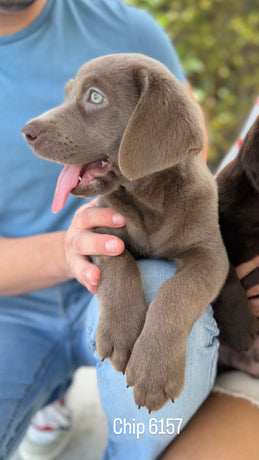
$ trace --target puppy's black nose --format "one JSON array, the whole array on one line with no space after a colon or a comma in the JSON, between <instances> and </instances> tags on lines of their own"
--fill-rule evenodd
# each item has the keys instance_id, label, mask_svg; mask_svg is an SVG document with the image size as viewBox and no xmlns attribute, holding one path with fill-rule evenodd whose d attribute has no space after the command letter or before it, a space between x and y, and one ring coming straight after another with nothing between
<instances>
[{"instance_id":1,"label":"puppy's black nose","mask_svg":"<svg viewBox=\"0 0 259 460\"><path fill-rule=\"evenodd\" d=\"M27 142L30 144L34 143L40 134L42 130L41 124L39 122L35 121L30 121L32 122L27 123L22 130L22 134L23 134Z\"/></svg>"}]
</instances>

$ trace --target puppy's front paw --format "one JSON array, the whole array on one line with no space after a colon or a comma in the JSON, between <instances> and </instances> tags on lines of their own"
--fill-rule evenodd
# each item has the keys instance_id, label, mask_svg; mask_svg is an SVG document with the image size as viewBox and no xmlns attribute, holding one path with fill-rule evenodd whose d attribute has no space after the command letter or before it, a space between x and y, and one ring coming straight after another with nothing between
<instances>
[{"instance_id":1,"label":"puppy's front paw","mask_svg":"<svg viewBox=\"0 0 259 460\"><path fill-rule=\"evenodd\" d=\"M134 345L141 332L144 325L146 312L147 307L144 300L138 299L138 304L136 309L136 305L129 305L127 309L123 309L122 314L117 316L112 309L104 308L100 315L97 332L96 347L99 355L103 360L109 358L114 368L118 371L124 373Z\"/></svg>"},{"instance_id":2,"label":"puppy's front paw","mask_svg":"<svg viewBox=\"0 0 259 460\"><path fill-rule=\"evenodd\" d=\"M138 407L145 406L150 412L158 410L170 399L174 402L175 398L179 396L182 391L184 385L185 367L185 342L175 346L171 353L170 347L166 352L165 347L160 346L159 340L155 340L142 332L135 345L126 369L127 385L134 386L133 391L135 401Z\"/></svg>"}]
</instances>

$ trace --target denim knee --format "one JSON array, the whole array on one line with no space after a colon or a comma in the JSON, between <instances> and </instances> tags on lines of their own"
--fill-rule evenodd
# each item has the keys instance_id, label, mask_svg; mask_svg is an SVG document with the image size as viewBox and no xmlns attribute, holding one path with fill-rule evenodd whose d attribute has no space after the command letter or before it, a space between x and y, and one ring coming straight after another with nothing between
<instances>
[{"instance_id":1,"label":"denim knee","mask_svg":"<svg viewBox=\"0 0 259 460\"><path fill-rule=\"evenodd\" d=\"M147 259L142 259L137 261L137 263L141 276L143 289L147 305L149 305L154 297L160 286L167 280L174 276L176 269L176 267L174 263L161 260ZM96 350L96 334L98 325L99 313L99 304L97 296L94 295L88 306L86 324L88 340L88 347L96 360L101 360Z\"/></svg>"},{"instance_id":2,"label":"denim knee","mask_svg":"<svg viewBox=\"0 0 259 460\"><path fill-rule=\"evenodd\" d=\"M209 306L195 322L187 340L187 351L184 390L174 404L170 401L160 410L151 414L144 408L138 410L133 397L132 388L126 388L126 377L115 370L107 359L103 362L99 359L97 363L97 375L102 405L108 421L108 444L104 455L104 459L121 460L126 459L151 460L156 459L187 423L209 393L214 383L218 350L218 343L217 339L218 331L211 306ZM175 264L158 260L139 260L138 265L142 279L143 288L147 304L150 304L157 291L164 282L175 274ZM95 346L96 332L98 323L99 307L95 297L89 306L88 328L89 332L89 347L98 359L98 354Z\"/></svg>"}]
</instances>

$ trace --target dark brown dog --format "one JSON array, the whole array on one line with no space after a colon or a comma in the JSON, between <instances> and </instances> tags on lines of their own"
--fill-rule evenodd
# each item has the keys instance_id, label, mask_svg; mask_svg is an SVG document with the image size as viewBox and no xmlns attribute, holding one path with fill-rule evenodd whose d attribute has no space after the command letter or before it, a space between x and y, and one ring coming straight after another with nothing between
<instances>
[{"instance_id":1,"label":"dark brown dog","mask_svg":"<svg viewBox=\"0 0 259 460\"><path fill-rule=\"evenodd\" d=\"M224 168L217 178L219 197L219 209L220 227L231 265L226 283L214 305L215 316L219 325L222 340L237 350L248 350L258 330L259 324L257 319L250 311L245 290L254 285L259 283L259 269L255 270L240 281L237 276L234 267L253 258L259 254L259 129L259 116L246 136L236 158ZM245 326L251 330L251 338L243 332Z\"/></svg>"},{"instance_id":2,"label":"dark brown dog","mask_svg":"<svg viewBox=\"0 0 259 460\"><path fill-rule=\"evenodd\" d=\"M67 165L59 179L53 208L56 212L63 206L70 191L74 194L91 197L99 194L98 205L115 209L125 217L126 227L112 231L124 240L126 248L122 255L115 257L95 257L94 261L101 267L102 278L97 292L100 303L100 315L97 336L97 349L101 358L109 358L118 371L126 372L128 385L133 385L136 404L154 410L161 408L167 400L177 398L183 389L184 381L186 340L194 322L216 296L224 283L228 269L228 261L218 226L217 193L215 181L198 154L203 149L203 130L199 108L164 65L142 55L124 54L103 57L89 62L80 69L75 79L67 84L65 103L29 123L23 129L24 136L38 155ZM177 274L160 288L148 310L143 294L140 275L135 258L142 257L160 258L177 261ZM111 229L99 228L98 232L110 233Z\"/></svg>"}]
</instances>

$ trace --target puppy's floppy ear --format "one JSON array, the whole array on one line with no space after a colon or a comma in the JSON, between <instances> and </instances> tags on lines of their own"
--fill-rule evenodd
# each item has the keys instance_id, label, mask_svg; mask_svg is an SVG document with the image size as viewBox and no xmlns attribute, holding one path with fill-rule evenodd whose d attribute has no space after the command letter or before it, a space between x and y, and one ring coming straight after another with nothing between
<instances>
[{"instance_id":1,"label":"puppy's floppy ear","mask_svg":"<svg viewBox=\"0 0 259 460\"><path fill-rule=\"evenodd\" d=\"M197 103L189 96L187 92L171 73L161 66L163 70L143 68L137 70L135 80L140 92L139 100L124 132L119 151L119 166L122 173L128 180L134 180L173 166L182 161L192 154L200 152L204 145L204 131L201 119L200 109Z\"/></svg>"},{"instance_id":2,"label":"puppy's floppy ear","mask_svg":"<svg viewBox=\"0 0 259 460\"><path fill-rule=\"evenodd\" d=\"M241 163L246 175L254 189L259 193L259 115L246 135L240 149L239 155Z\"/></svg>"}]
</instances>

